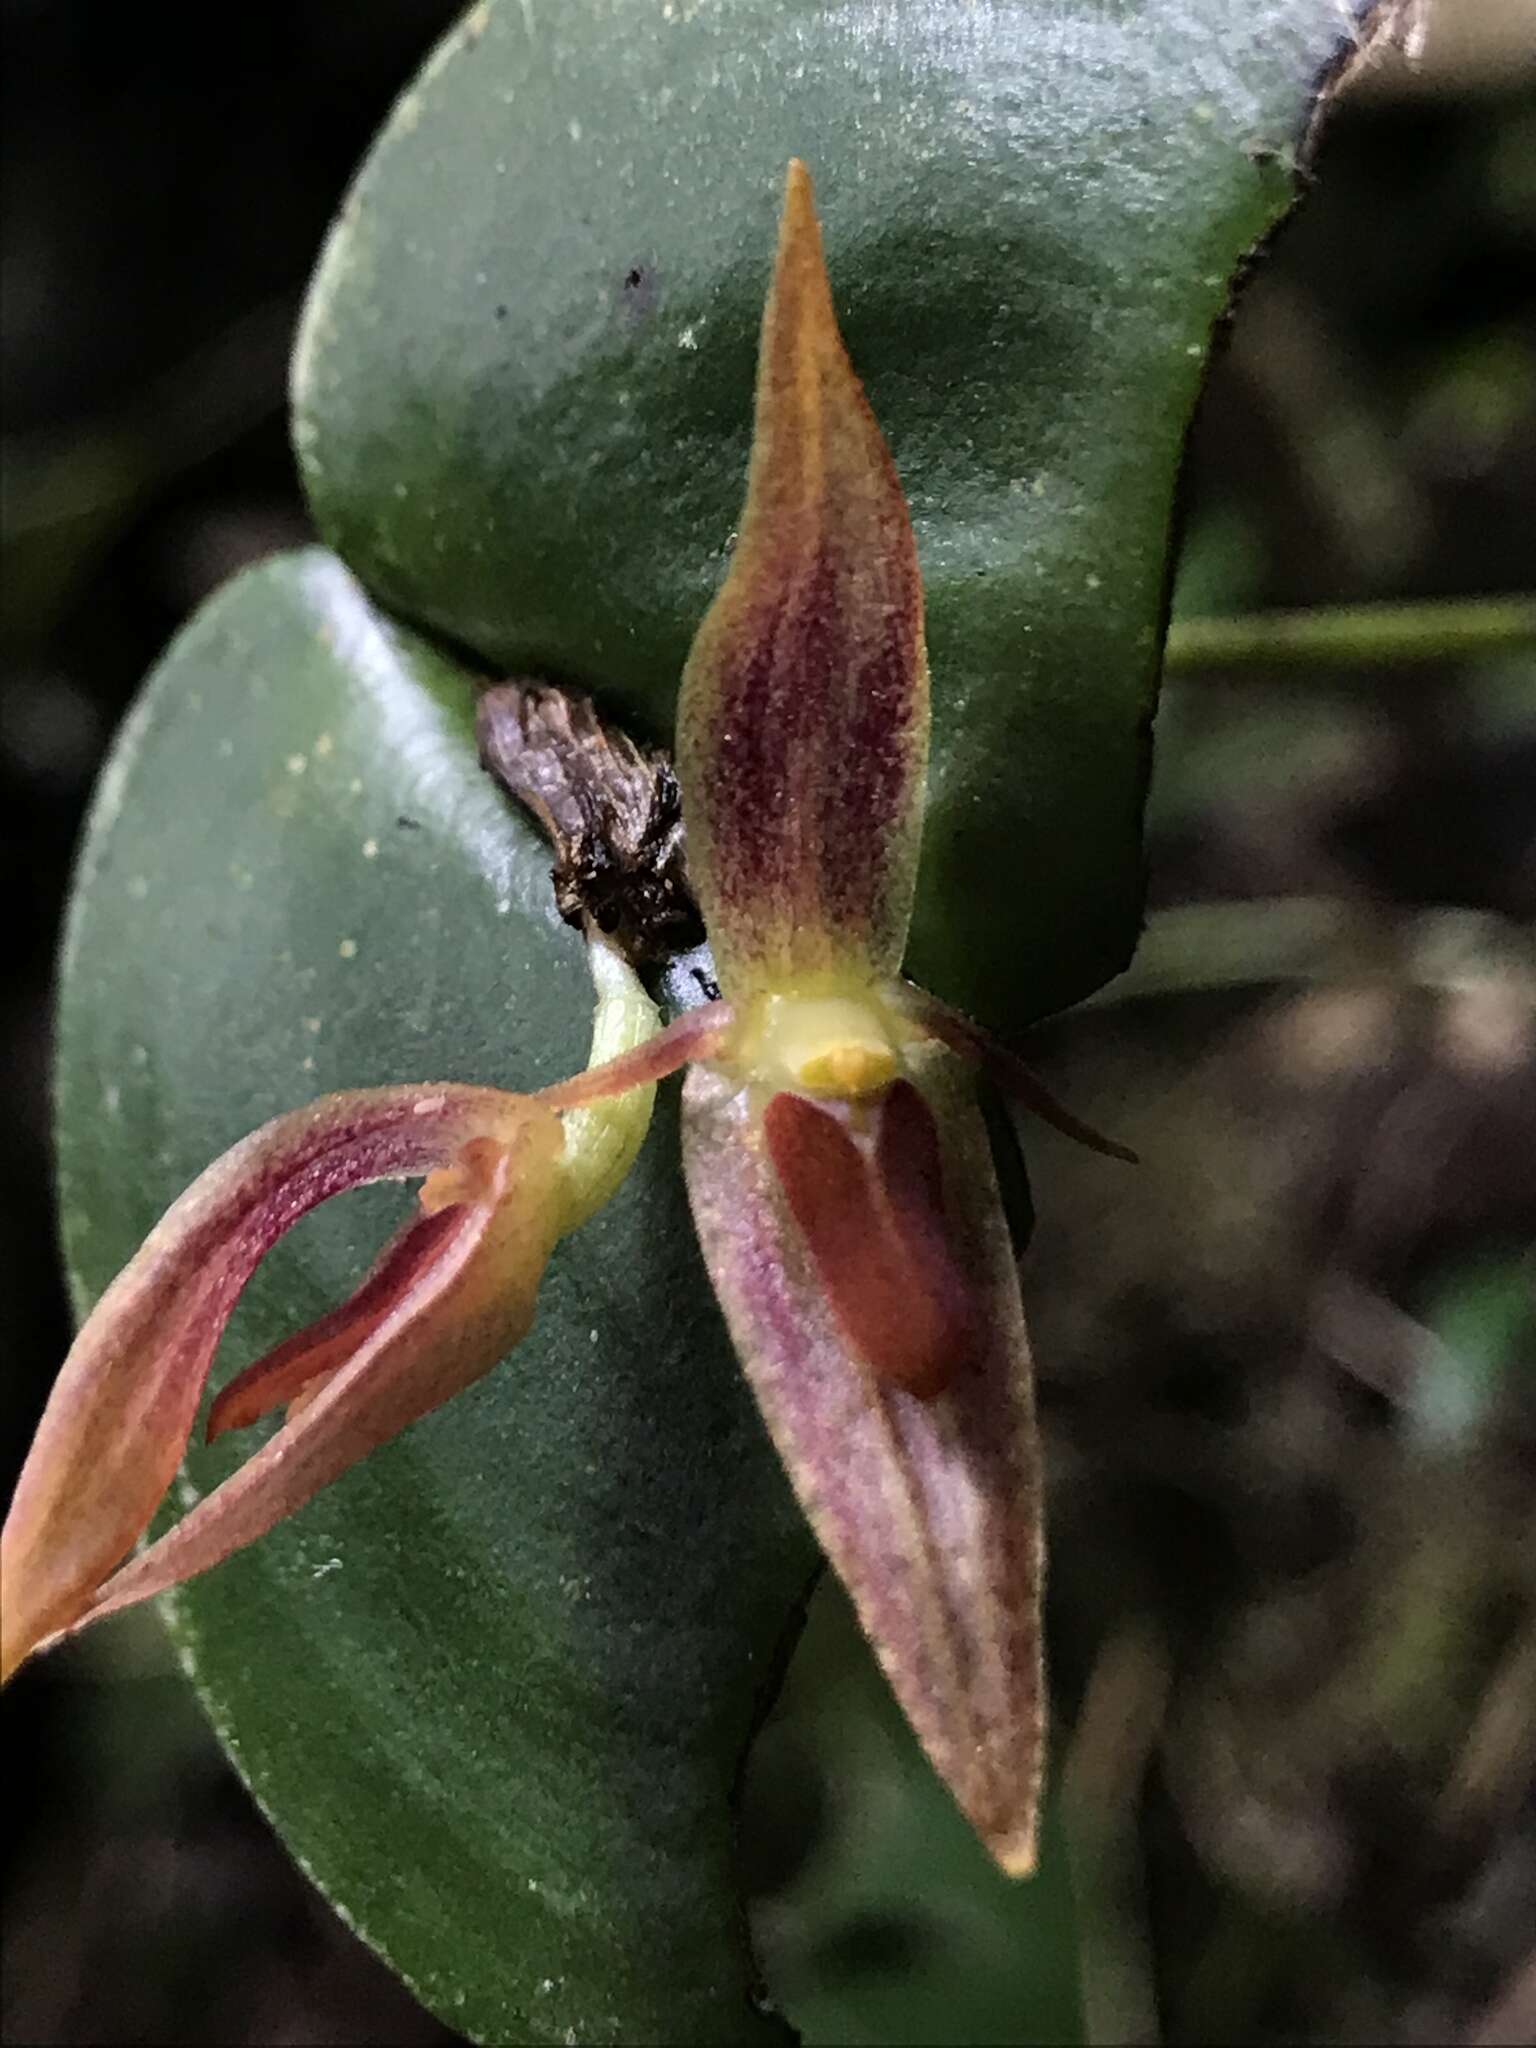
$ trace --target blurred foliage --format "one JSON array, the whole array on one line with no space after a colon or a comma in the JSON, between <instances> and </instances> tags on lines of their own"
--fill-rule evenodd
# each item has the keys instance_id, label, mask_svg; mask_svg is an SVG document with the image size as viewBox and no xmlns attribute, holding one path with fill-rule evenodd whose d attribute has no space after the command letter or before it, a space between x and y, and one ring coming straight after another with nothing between
<instances>
[{"instance_id":1,"label":"blurred foliage","mask_svg":"<svg viewBox=\"0 0 1536 2048\"><path fill-rule=\"evenodd\" d=\"M1064 2043L1084 2038L1072 1885L1065 1831L1054 1813L1045 1826L1039 1873L1027 1888L1000 1875L923 1757L865 1645L842 1587L827 1577L813 1600L783 1691L749 1762L741 1819L748 1884L758 1899L753 1932L771 1990L809 2041L837 2048L868 2042L920 2042L941 2048Z\"/></svg>"},{"instance_id":2,"label":"blurred foliage","mask_svg":"<svg viewBox=\"0 0 1536 2048\"><path fill-rule=\"evenodd\" d=\"M1508 2041L1530 2038L1536 1886L1536 1333L1531 1312L1536 1210L1536 662L1519 651L1403 669L1191 675L1171 686L1159 730L1150 935L1132 977L1040 1035L1051 1083L1144 1154L1130 1176L1027 1132L1039 1223L1027 1272L1050 1453L1060 1846L1045 1883L1071 1883L1087 1938L1083 2000L1094 2039ZM94 760L132 685L189 606L237 565L305 534L282 429L284 330L320 230L373 123L455 6L395 3L361 11L291 4L225 23L217 58L190 7L132 20L87 5L7 9L5 675L0 707L0 859L20 918L3 1010L16 1134L0 1305L19 1345L0 1416L13 1465L65 1340L44 1209L46 977L68 850ZM1182 613L1514 591L1531 582L1536 87L1452 79L1438 91L1376 80L1337 117L1306 213L1257 270L1206 401L1188 468ZM4 1701L10 1754L28 1757L10 1842L4 2035L32 2042L447 2041L312 1895L226 1770L149 1622L127 1622L29 1672ZM1009 1937L1008 1902L954 1834L833 1599L819 1607L745 1794L755 1928L779 1996L822 2041L913 2039L1047 2040L1072 1991Z\"/></svg>"}]
</instances>

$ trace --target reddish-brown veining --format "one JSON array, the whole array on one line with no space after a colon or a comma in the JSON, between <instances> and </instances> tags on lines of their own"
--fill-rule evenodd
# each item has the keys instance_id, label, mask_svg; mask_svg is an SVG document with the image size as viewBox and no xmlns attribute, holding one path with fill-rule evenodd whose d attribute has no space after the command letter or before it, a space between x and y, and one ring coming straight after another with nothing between
<instances>
[{"instance_id":1,"label":"reddish-brown veining","mask_svg":"<svg viewBox=\"0 0 1536 2048\"><path fill-rule=\"evenodd\" d=\"M916 544L894 464L838 334L806 173L791 170L774 283L763 325L754 444L746 507L730 576L700 630L684 679L679 728L679 765L700 895L727 991L739 977L760 983L850 966L872 975L895 971L903 948L914 879L928 728L928 692Z\"/></svg>"},{"instance_id":2,"label":"reddish-brown veining","mask_svg":"<svg viewBox=\"0 0 1536 2048\"><path fill-rule=\"evenodd\" d=\"M469 1135L525 1113L511 1095L456 1085L356 1091L277 1119L240 1143L201 1176L164 1217L88 1318L55 1383L0 1536L0 1578L6 1586L2 1660L7 1669L45 1634L77 1619L93 1589L140 1535L174 1474L191 1429L209 1366L234 1306L267 1250L303 1215L330 1196L372 1181L417 1175L449 1161Z\"/></svg>"}]
</instances>

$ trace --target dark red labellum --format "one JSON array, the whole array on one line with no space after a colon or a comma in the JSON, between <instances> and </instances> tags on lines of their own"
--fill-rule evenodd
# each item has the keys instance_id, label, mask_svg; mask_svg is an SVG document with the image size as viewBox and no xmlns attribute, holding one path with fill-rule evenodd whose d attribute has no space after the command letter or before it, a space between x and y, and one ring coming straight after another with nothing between
<instances>
[{"instance_id":1,"label":"dark red labellum","mask_svg":"<svg viewBox=\"0 0 1536 2048\"><path fill-rule=\"evenodd\" d=\"M932 1110L913 1083L899 1079L868 1109L869 1128L855 1137L847 1108L781 1092L770 1101L764 1116L764 1134L773 1168L832 1308L852 1345L877 1376L926 1401L942 1394L975 1347L975 1299L956 1253L944 1200L941 1149Z\"/></svg>"}]
</instances>

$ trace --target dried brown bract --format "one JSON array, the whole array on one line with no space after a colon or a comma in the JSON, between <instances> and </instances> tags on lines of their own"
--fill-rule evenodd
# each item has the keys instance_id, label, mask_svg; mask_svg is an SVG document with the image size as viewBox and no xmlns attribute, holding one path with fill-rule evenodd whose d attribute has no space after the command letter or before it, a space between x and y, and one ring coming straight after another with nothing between
<instances>
[{"instance_id":1,"label":"dried brown bract","mask_svg":"<svg viewBox=\"0 0 1536 2048\"><path fill-rule=\"evenodd\" d=\"M484 690L476 713L481 764L535 817L556 852L552 878L559 912L572 925L593 924L618 946L633 966L660 964L702 942L704 930L688 879L680 794L669 756L662 749L641 747L600 719L588 697L551 686L510 680Z\"/></svg>"}]
</instances>

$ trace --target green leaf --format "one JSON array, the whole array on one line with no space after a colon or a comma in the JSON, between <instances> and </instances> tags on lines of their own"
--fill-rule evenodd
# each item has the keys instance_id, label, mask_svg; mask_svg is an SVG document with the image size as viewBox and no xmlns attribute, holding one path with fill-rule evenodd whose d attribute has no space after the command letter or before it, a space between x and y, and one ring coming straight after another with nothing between
<instances>
[{"instance_id":1,"label":"green leaf","mask_svg":"<svg viewBox=\"0 0 1536 2048\"><path fill-rule=\"evenodd\" d=\"M783 2030L755 2013L733 1862L729 1795L778 1643L809 1579L814 1553L744 1389L692 1242L668 1103L635 1174L615 1202L555 1254L533 1334L500 1371L369 1461L270 1537L175 1597L178 1643L236 1763L306 1869L436 2011L480 2039L772 2041ZM343 1085L465 1076L513 1088L553 1080L585 1057L592 996L580 942L554 915L547 850L476 765L468 675L382 622L341 565L317 551L267 564L211 603L165 657L119 746L88 833L65 960L59 1022L60 1177L65 1241L82 1309L106 1285L165 1206L210 1158L273 1112ZM218 1380L346 1293L404 1205L400 1191L372 1190L317 1212L272 1255L238 1311ZM245 1455L250 1436L191 1452L184 1487L204 1492Z\"/></svg>"},{"instance_id":2,"label":"green leaf","mask_svg":"<svg viewBox=\"0 0 1536 2048\"><path fill-rule=\"evenodd\" d=\"M1316 81L1351 35L1341 0L923 0L888 8L821 0L488 0L442 46L395 112L351 195L316 277L296 365L296 440L321 531L381 599L501 665L576 677L655 736L667 736L684 652L723 571L745 477L755 348L785 161L798 153L815 175L839 317L912 503L928 597L936 734L911 971L1003 1032L1086 994L1126 964L1139 921L1141 813L1180 448L1235 263L1283 212Z\"/></svg>"},{"instance_id":3,"label":"green leaf","mask_svg":"<svg viewBox=\"0 0 1536 2048\"><path fill-rule=\"evenodd\" d=\"M723 572L746 469L754 346L785 159L799 152L816 173L846 335L911 495L928 591L937 734L912 969L1006 1033L1091 989L1125 962L1138 923L1140 813L1178 451L1233 262L1282 210L1313 86L1348 30L1337 0L917 0L899 9L828 0L489 0L442 49L398 109L337 226L315 284L298 364L296 436L320 525L373 596L496 669L530 668L586 682L637 726L665 736L685 647ZM767 2040L782 2030L752 2007L728 1812L740 1758L812 1562L811 1546L745 1395L690 1239L665 1106L635 1177L551 1269L535 1334L510 1365L361 1467L288 1526L177 1598L177 1636L227 1743L302 1863L438 2012L482 2039ZM101 1290L172 1195L264 1116L328 1089L419 1077L535 1084L569 1069L585 1048L590 996L576 941L552 916L546 854L475 769L466 672L386 625L337 561L316 553L270 565L217 600L172 649L120 743L86 841L60 1005L60 1160L66 1242L81 1304ZM220 1379L342 1293L386 1234L395 1200L375 1190L310 1217L277 1252L242 1306ZM206 1489L240 1453L230 1442L190 1456L187 1487Z\"/></svg>"},{"instance_id":4,"label":"green leaf","mask_svg":"<svg viewBox=\"0 0 1536 2048\"><path fill-rule=\"evenodd\" d=\"M840 1586L829 1576L818 1588L778 1704L754 1748L745 1791L745 1815L769 1835L775 1815L793 1814L812 1791L822 1816L803 1861L757 1905L753 1927L774 1990L811 2042L865 2048L919 2042L933 2048L1079 2043L1086 2035L1078 1974L1077 1916L1064 1834L1054 1800L1047 1808L1038 1874L1024 1886L999 1872L929 1766L887 1686Z\"/></svg>"}]
</instances>

